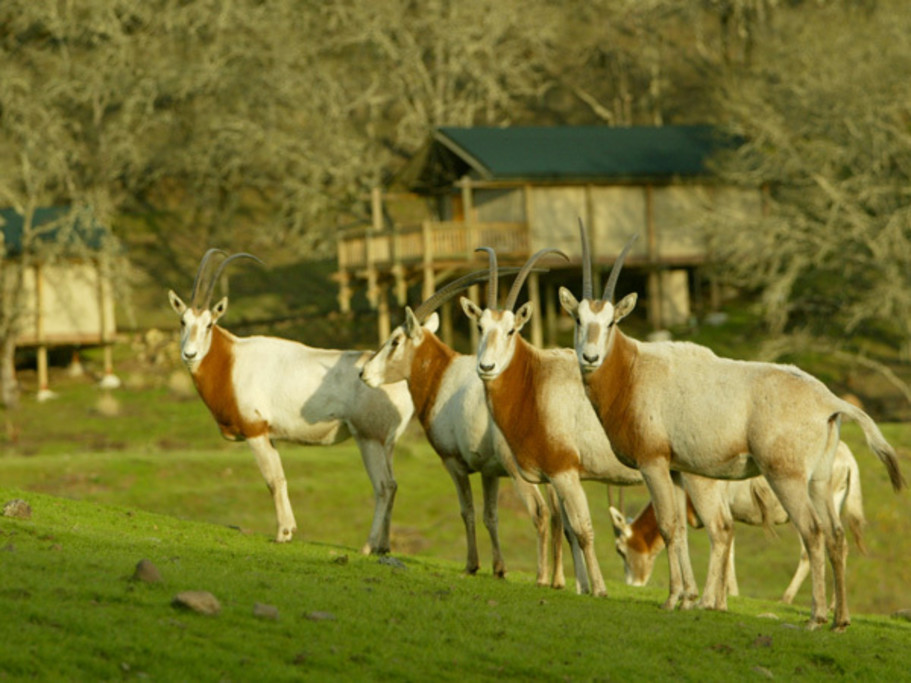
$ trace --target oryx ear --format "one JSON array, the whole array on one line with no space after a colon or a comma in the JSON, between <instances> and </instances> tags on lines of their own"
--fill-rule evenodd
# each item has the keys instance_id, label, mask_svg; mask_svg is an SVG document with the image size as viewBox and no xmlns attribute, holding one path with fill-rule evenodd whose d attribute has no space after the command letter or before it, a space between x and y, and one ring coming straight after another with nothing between
<instances>
[{"instance_id":1,"label":"oryx ear","mask_svg":"<svg viewBox=\"0 0 911 683\"><path fill-rule=\"evenodd\" d=\"M425 321L423 325L424 329L432 333L436 333L439 328L440 323L440 319L437 312L433 312Z\"/></svg>"},{"instance_id":2,"label":"oryx ear","mask_svg":"<svg viewBox=\"0 0 911 683\"><path fill-rule=\"evenodd\" d=\"M224 297L214 305L211 310L212 312L213 322L217 321L218 319L226 313L228 306L228 297Z\"/></svg>"},{"instance_id":3,"label":"oryx ear","mask_svg":"<svg viewBox=\"0 0 911 683\"><path fill-rule=\"evenodd\" d=\"M632 536L632 531L630 526L627 522L622 513L614 507L610 505L610 513L614 531L615 537L621 537L627 539Z\"/></svg>"},{"instance_id":4,"label":"oryx ear","mask_svg":"<svg viewBox=\"0 0 911 683\"><path fill-rule=\"evenodd\" d=\"M635 306L637 301L637 294L633 292L624 297L615 307L614 311L613 322L618 323L624 318L631 313Z\"/></svg>"},{"instance_id":5,"label":"oryx ear","mask_svg":"<svg viewBox=\"0 0 911 683\"><path fill-rule=\"evenodd\" d=\"M572 292L565 287L561 286L559 289L559 299L562 307L571 317L575 318L576 312L579 306L579 302L572 293Z\"/></svg>"},{"instance_id":6,"label":"oryx ear","mask_svg":"<svg viewBox=\"0 0 911 683\"><path fill-rule=\"evenodd\" d=\"M531 302L527 302L522 305L516 313L516 329L520 331L530 319L533 311L533 307Z\"/></svg>"},{"instance_id":7,"label":"oryx ear","mask_svg":"<svg viewBox=\"0 0 911 683\"><path fill-rule=\"evenodd\" d=\"M178 315L182 315L186 311L187 307L177 294L173 290L169 290L168 295L169 300L170 304L173 309Z\"/></svg>"},{"instance_id":8,"label":"oryx ear","mask_svg":"<svg viewBox=\"0 0 911 683\"><path fill-rule=\"evenodd\" d=\"M482 316L482 311L476 304L466 297L462 296L460 299L460 304L466 316L475 321L476 321Z\"/></svg>"},{"instance_id":9,"label":"oryx ear","mask_svg":"<svg viewBox=\"0 0 911 683\"><path fill-rule=\"evenodd\" d=\"M404 331L409 338L413 339L417 337L422 333L422 329L419 321L418 321L411 308L406 306L405 311Z\"/></svg>"}]
</instances>

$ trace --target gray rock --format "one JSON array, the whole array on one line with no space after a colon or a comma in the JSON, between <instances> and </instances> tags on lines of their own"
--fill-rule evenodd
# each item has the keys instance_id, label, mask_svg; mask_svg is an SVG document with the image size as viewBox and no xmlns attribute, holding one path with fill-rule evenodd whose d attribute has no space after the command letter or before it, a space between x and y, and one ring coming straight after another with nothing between
<instances>
[{"instance_id":1,"label":"gray rock","mask_svg":"<svg viewBox=\"0 0 911 683\"><path fill-rule=\"evenodd\" d=\"M254 616L264 619L276 620L277 621L279 617L279 613L278 608L272 605L260 603L255 603L253 609Z\"/></svg>"},{"instance_id":2,"label":"gray rock","mask_svg":"<svg viewBox=\"0 0 911 683\"><path fill-rule=\"evenodd\" d=\"M159 583L162 579L161 574L155 565L150 560L142 559L137 564L133 576L133 580L141 581L151 583Z\"/></svg>"},{"instance_id":3,"label":"gray rock","mask_svg":"<svg viewBox=\"0 0 911 683\"><path fill-rule=\"evenodd\" d=\"M221 605L214 595L206 591L184 591L175 596L172 602L173 606L190 610L201 614L210 615L217 615L221 609Z\"/></svg>"},{"instance_id":4,"label":"gray rock","mask_svg":"<svg viewBox=\"0 0 911 683\"><path fill-rule=\"evenodd\" d=\"M313 611L305 615L308 620L315 621L329 621L337 619L334 614L329 612L321 611Z\"/></svg>"},{"instance_id":5,"label":"gray rock","mask_svg":"<svg viewBox=\"0 0 911 683\"><path fill-rule=\"evenodd\" d=\"M32 510L30 506L25 500L19 499L14 499L4 504L3 511L3 516L21 519L30 519L32 515Z\"/></svg>"}]
</instances>

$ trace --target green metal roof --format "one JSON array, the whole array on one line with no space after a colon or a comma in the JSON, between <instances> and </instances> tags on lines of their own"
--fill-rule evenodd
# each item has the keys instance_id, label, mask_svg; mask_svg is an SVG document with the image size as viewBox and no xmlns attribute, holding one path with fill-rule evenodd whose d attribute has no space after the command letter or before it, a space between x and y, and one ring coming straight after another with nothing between
<instances>
[{"instance_id":1,"label":"green metal roof","mask_svg":"<svg viewBox=\"0 0 911 683\"><path fill-rule=\"evenodd\" d=\"M441 127L434 132L429 147L415 159L418 168L411 168L412 182L424 185L448 184L465 174L483 180L563 180L624 179L703 175L707 173L705 162L717 148L728 145L711 125L638 127L583 126L548 127Z\"/></svg>"},{"instance_id":2,"label":"green metal roof","mask_svg":"<svg viewBox=\"0 0 911 683\"><path fill-rule=\"evenodd\" d=\"M50 206L36 208L32 220L36 238L40 242L46 244L57 242L62 238L68 242L63 245L64 252L73 250L78 247L85 247L92 251L101 251L106 240L111 238L111 231L82 212L73 214L70 206ZM0 209L0 232L3 238L3 247L7 256L19 256L23 251L24 218L12 208Z\"/></svg>"}]
</instances>

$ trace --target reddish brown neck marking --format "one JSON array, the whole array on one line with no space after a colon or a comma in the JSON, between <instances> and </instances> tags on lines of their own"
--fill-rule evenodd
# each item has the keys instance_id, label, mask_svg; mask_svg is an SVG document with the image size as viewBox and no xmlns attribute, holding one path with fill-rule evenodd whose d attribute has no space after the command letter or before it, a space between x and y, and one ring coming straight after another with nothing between
<instances>
[{"instance_id":1,"label":"reddish brown neck marking","mask_svg":"<svg viewBox=\"0 0 911 683\"><path fill-rule=\"evenodd\" d=\"M550 423L541 404L541 393L547 390L542 385L542 370L539 352L523 339L519 338L509 366L496 378L485 384L495 422L505 437L521 468L527 472L539 471L551 477L573 467L579 467L578 453L572 445L560 442L550 434Z\"/></svg>"},{"instance_id":2,"label":"reddish brown neck marking","mask_svg":"<svg viewBox=\"0 0 911 683\"><path fill-rule=\"evenodd\" d=\"M223 435L227 438L237 440L259 436L268 431L268 424L264 421L249 421L244 419L239 410L233 384L233 343L229 335L217 325L212 328L212 337L209 349L192 376L198 392L215 419Z\"/></svg>"},{"instance_id":3,"label":"reddish brown neck marking","mask_svg":"<svg viewBox=\"0 0 911 683\"><path fill-rule=\"evenodd\" d=\"M651 501L630 524L632 534L627 540L627 546L641 553L653 553L658 552L665 546L659 530L653 504ZM690 526L698 528L700 521L690 500L687 495L687 520Z\"/></svg>"},{"instance_id":4,"label":"reddish brown neck marking","mask_svg":"<svg viewBox=\"0 0 911 683\"><path fill-rule=\"evenodd\" d=\"M456 352L447 346L433 333L424 331L425 338L417 348L413 357L407 384L412 397L416 415L427 433L429 433L431 412L436 401L440 385L446 370L456 356Z\"/></svg>"},{"instance_id":5,"label":"reddish brown neck marking","mask_svg":"<svg viewBox=\"0 0 911 683\"><path fill-rule=\"evenodd\" d=\"M635 393L635 365L638 355L635 346L620 330L616 329L611 347L602 365L593 372L583 376L589 395L614 451L625 460L632 461L640 452L639 443L640 439L633 413L632 404Z\"/></svg>"},{"instance_id":6,"label":"reddish brown neck marking","mask_svg":"<svg viewBox=\"0 0 911 683\"><path fill-rule=\"evenodd\" d=\"M653 504L650 502L630 524L632 535L627 540L627 546L637 552L650 554L659 551L663 545L663 541L659 531Z\"/></svg>"}]
</instances>

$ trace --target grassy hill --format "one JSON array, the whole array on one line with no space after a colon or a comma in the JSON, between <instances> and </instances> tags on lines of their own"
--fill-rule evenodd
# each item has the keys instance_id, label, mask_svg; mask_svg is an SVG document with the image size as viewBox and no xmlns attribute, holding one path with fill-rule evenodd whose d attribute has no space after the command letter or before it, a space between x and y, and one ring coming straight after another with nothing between
<instances>
[{"instance_id":1,"label":"grassy hill","mask_svg":"<svg viewBox=\"0 0 911 683\"><path fill-rule=\"evenodd\" d=\"M708 680L781 677L901 680L911 664L911 622L883 617L857 615L847 634L801 628L807 610L749 598L733 599L729 613L660 611L661 588L635 590L611 581L609 598L599 599L533 586L530 575L519 572L502 581L486 575L466 577L456 562L404 555L385 559L361 556L351 546L311 542L276 545L261 534L144 511L134 506L104 505L4 487L0 487L0 499L25 498L32 507L31 519L0 518L0 553L3 579L0 585L0 678L12 680L453 680L648 680L663 679ZM176 606L175 598L185 591L207 591L219 602L219 613L209 616ZM133 574L140 559L150 561L160 573L156 583L136 579Z\"/></svg>"}]
</instances>

